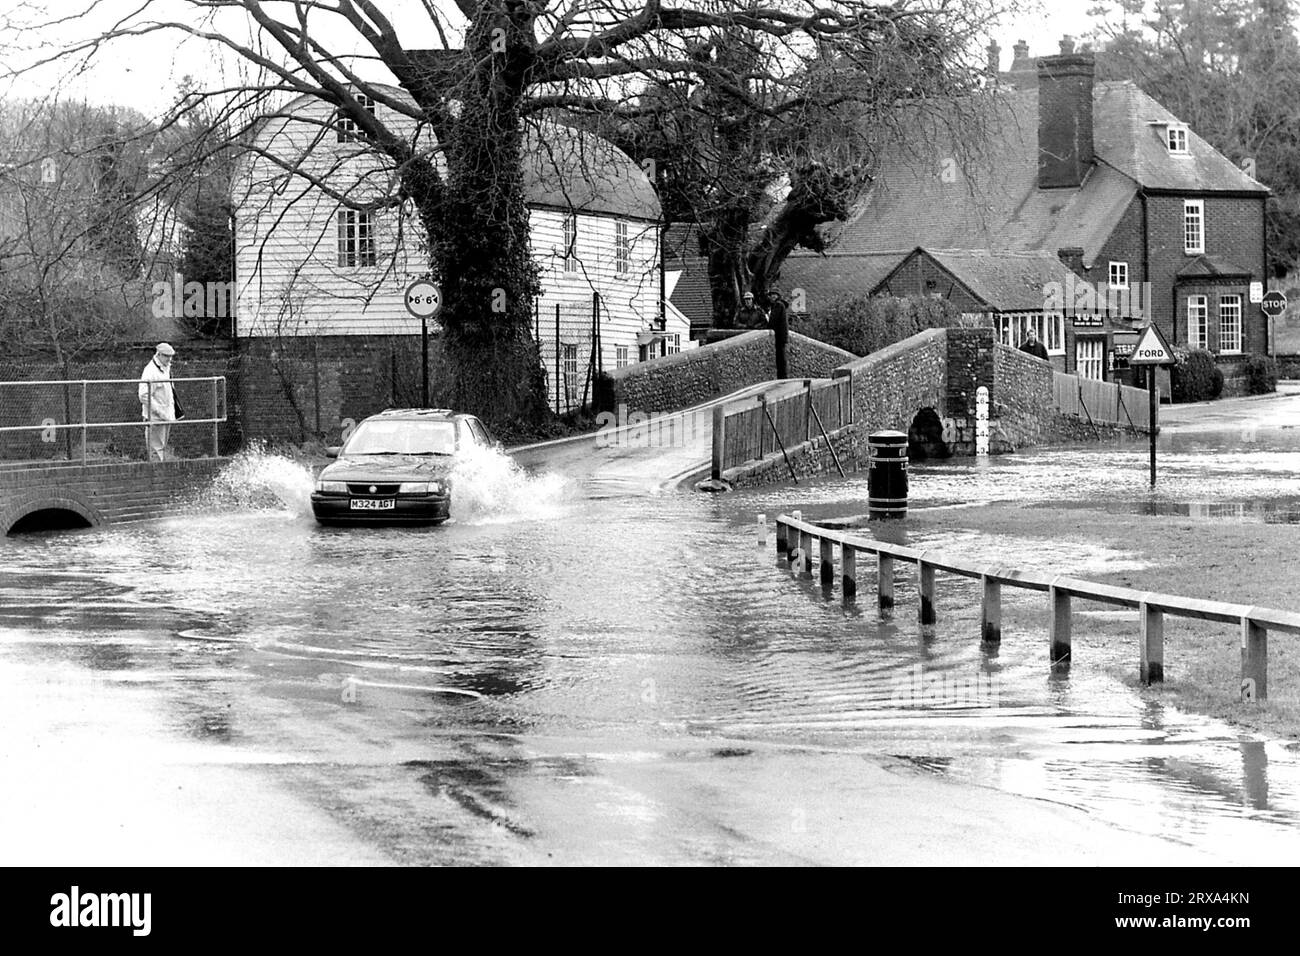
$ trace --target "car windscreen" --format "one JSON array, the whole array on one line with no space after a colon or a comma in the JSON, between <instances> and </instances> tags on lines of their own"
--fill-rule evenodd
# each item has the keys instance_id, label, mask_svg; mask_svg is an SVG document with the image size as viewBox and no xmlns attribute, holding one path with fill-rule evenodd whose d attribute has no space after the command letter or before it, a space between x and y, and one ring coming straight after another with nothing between
<instances>
[{"instance_id":1,"label":"car windscreen","mask_svg":"<svg viewBox=\"0 0 1300 956\"><path fill-rule=\"evenodd\" d=\"M361 423L342 450L348 456L377 454L434 455L450 455L455 453L455 425L449 421L376 420Z\"/></svg>"}]
</instances>

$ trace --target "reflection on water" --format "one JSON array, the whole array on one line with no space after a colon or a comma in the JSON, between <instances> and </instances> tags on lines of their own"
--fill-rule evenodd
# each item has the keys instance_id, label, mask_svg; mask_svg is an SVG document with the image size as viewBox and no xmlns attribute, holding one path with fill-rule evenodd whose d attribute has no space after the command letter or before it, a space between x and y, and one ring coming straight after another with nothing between
<instances>
[{"instance_id":1,"label":"reflection on water","mask_svg":"<svg viewBox=\"0 0 1300 956\"><path fill-rule=\"evenodd\" d=\"M1088 502L1057 501L1035 503L1040 507L1084 508L1118 514L1140 514L1154 516L1172 516L1270 524L1300 524L1300 497L1285 496L1269 499L1259 498L1241 501L1196 501L1186 502L1159 500Z\"/></svg>"},{"instance_id":2,"label":"reflection on water","mask_svg":"<svg viewBox=\"0 0 1300 956\"><path fill-rule=\"evenodd\" d=\"M1137 643L1095 639L1080 625L1069 675L1049 670L1042 597L1014 590L1004 593L1004 643L991 651L978 642L977 581L944 580L938 626L923 636L915 625L916 585L900 573L895 619L879 623L870 607L847 605L754 545L753 514L803 506L806 514L861 513L866 489L854 478L718 497L678 495L591 500L561 481L479 461L469 506L441 528L320 528L305 505L310 472L283 459L262 455L237 462L195 514L149 524L5 541L0 586L0 663L89 669L140 699L159 702L176 736L260 755L343 762L374 750L395 763L365 786L395 793L412 780L472 816L527 831L508 808L511 776L540 774L559 780L595 773L591 765L510 755L525 743L559 736L671 741L718 738L717 754L739 756L761 743L831 748L902 759L914 769L1080 806L1120 825L1183 840L1262 846L1300 821L1300 774L1296 754L1240 736L1222 725L1147 703L1117 676L1136 669ZM1063 452L915 468L912 491L930 502L1113 493L1130 482L1137 452L1108 450L1085 463ZM430 740L454 730L497 742L486 779L477 753L429 758ZM913 543L957 549L977 542L938 533ZM1100 551L1090 559L1113 569L1125 555ZM902 538L906 526L886 523L870 530ZM1274 466L1269 481L1294 484L1298 478ZM1169 462L1172 483L1194 466ZM1218 467L1198 456L1202 478Z\"/></svg>"}]
</instances>

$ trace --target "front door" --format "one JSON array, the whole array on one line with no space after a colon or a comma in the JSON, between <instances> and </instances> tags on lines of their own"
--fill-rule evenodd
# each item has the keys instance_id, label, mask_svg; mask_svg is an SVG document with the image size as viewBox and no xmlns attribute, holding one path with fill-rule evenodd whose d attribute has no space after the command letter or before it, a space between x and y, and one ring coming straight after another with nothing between
<instances>
[{"instance_id":1,"label":"front door","mask_svg":"<svg viewBox=\"0 0 1300 956\"><path fill-rule=\"evenodd\" d=\"M1076 374L1083 378L1103 380L1104 374L1105 338L1076 338Z\"/></svg>"}]
</instances>

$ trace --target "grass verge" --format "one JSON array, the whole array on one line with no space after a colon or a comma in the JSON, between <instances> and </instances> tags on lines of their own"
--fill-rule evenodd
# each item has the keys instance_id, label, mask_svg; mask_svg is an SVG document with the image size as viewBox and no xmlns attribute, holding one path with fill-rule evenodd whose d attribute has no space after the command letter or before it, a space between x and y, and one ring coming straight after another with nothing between
<instances>
[{"instance_id":1,"label":"grass verge","mask_svg":"<svg viewBox=\"0 0 1300 956\"><path fill-rule=\"evenodd\" d=\"M1015 550L1024 551L1024 541L1042 540L1045 552L1056 556L1048 569L1091 580L1144 590L1300 611L1300 526L1164 516L1125 516L1077 508L993 504L974 508L912 511L907 522L912 531L927 534L969 530L979 535L979 547L952 548L953 553L992 553L999 550L998 539L1018 542ZM1300 740L1300 635L1273 633L1269 636L1268 676L1269 700L1248 705L1239 701L1240 636L1236 626L1166 616L1165 625L1165 684L1141 689L1142 694L1184 709L1217 717L1256 732ZM1070 545L1082 551L1105 547L1145 564L1143 568L1079 572L1068 562ZM1129 621L1118 618L1089 619L1087 628L1133 642L1134 664L1117 675L1137 686L1138 623L1136 610ZM1104 607L1076 600L1075 609Z\"/></svg>"}]
</instances>

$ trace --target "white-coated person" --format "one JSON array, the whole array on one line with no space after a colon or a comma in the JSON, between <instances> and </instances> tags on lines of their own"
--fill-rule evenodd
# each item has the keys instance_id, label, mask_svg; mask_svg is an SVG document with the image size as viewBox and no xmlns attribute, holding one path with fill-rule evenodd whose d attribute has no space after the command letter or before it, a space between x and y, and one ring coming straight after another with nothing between
<instances>
[{"instance_id":1,"label":"white-coated person","mask_svg":"<svg viewBox=\"0 0 1300 956\"><path fill-rule=\"evenodd\" d=\"M176 420L176 411L170 367L176 351L166 341L157 345L153 356L142 372L138 393L142 411L142 419L150 424L146 425L147 458L152 461L163 461L171 423Z\"/></svg>"}]
</instances>

